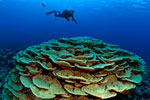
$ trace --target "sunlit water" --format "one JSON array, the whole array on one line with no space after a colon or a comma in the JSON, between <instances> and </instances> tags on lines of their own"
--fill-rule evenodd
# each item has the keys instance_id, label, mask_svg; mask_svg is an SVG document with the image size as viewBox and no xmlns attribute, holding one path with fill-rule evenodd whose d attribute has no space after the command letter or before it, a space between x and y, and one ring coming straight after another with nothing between
<instances>
[{"instance_id":1,"label":"sunlit water","mask_svg":"<svg viewBox=\"0 0 150 100\"><path fill-rule=\"evenodd\" d=\"M0 0L0 48L9 47L26 47L31 45L36 44L53 39L64 37L85 36L93 37L111 43L119 45L121 48L126 49L135 53L143 57L148 64L150 61L150 51L149 53L150 47L150 6L150 0ZM67 22L64 18L57 18L53 15L45 16L45 12L53 10L59 10L61 11L65 9L71 9L75 10L75 17L79 24L71 23ZM41 3L43 3L47 6L45 8L41 6Z\"/></svg>"}]
</instances>

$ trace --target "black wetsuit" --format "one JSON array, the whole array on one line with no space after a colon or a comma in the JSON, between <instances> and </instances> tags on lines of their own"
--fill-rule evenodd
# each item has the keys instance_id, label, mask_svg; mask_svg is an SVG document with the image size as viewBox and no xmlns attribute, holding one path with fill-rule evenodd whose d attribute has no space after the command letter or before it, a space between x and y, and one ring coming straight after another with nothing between
<instances>
[{"instance_id":1,"label":"black wetsuit","mask_svg":"<svg viewBox=\"0 0 150 100\"><path fill-rule=\"evenodd\" d=\"M72 10L64 10L61 14L60 11L58 11L54 10L54 11L47 12L46 15L48 15L54 13L56 17L62 17L66 19L68 21L70 21L69 17L73 18L72 19L72 21L74 21L77 25L77 22L74 17L74 15L73 17L74 11Z\"/></svg>"}]
</instances>

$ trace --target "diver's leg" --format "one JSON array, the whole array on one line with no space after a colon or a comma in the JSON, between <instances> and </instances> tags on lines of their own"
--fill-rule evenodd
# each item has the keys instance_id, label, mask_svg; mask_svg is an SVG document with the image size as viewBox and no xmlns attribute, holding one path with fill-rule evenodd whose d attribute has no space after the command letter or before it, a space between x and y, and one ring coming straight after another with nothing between
<instances>
[{"instance_id":1,"label":"diver's leg","mask_svg":"<svg viewBox=\"0 0 150 100\"><path fill-rule=\"evenodd\" d=\"M78 24L76 20L74 18L73 21L77 24Z\"/></svg>"},{"instance_id":2,"label":"diver's leg","mask_svg":"<svg viewBox=\"0 0 150 100\"><path fill-rule=\"evenodd\" d=\"M56 10L52 10L54 11L46 12L46 15L53 14L51 13L56 13Z\"/></svg>"},{"instance_id":3,"label":"diver's leg","mask_svg":"<svg viewBox=\"0 0 150 100\"><path fill-rule=\"evenodd\" d=\"M72 21L73 21L77 24L78 24L74 17L72 15Z\"/></svg>"},{"instance_id":4,"label":"diver's leg","mask_svg":"<svg viewBox=\"0 0 150 100\"><path fill-rule=\"evenodd\" d=\"M70 21L68 17L66 17L64 18L68 21Z\"/></svg>"}]
</instances>

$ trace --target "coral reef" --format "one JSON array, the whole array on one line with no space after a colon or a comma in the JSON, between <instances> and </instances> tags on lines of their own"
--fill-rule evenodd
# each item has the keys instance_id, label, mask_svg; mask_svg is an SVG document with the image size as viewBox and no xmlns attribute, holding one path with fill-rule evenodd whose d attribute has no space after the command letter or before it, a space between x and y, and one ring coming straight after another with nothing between
<instances>
[{"instance_id":1,"label":"coral reef","mask_svg":"<svg viewBox=\"0 0 150 100\"><path fill-rule=\"evenodd\" d=\"M12 58L16 53L16 51L15 50L7 49L0 49L0 91L2 88L2 84L4 80L4 76L5 78L6 76L10 70L11 69L16 66L15 65L13 58L12 60ZM0 92L0 99L1 97L1 90Z\"/></svg>"},{"instance_id":2,"label":"coral reef","mask_svg":"<svg viewBox=\"0 0 150 100\"><path fill-rule=\"evenodd\" d=\"M0 90L2 86L2 82L3 78L1 74L0 77Z\"/></svg>"},{"instance_id":3,"label":"coral reef","mask_svg":"<svg viewBox=\"0 0 150 100\"><path fill-rule=\"evenodd\" d=\"M0 73L2 73L4 74L1 74L2 77L5 77L7 75L8 71L14 67L15 67L14 60L12 59L13 57L16 53L17 52L9 49L0 49ZM6 72L4 73L2 72Z\"/></svg>"},{"instance_id":4,"label":"coral reef","mask_svg":"<svg viewBox=\"0 0 150 100\"><path fill-rule=\"evenodd\" d=\"M135 89L131 90L131 91L128 95L129 98L133 100L133 99L136 100L150 100L150 73L149 75L150 71L150 66L148 66L145 74L143 74L142 78L143 76L143 80L140 85L138 85Z\"/></svg>"},{"instance_id":5,"label":"coral reef","mask_svg":"<svg viewBox=\"0 0 150 100\"><path fill-rule=\"evenodd\" d=\"M85 37L78 37L74 38L63 38L56 40L52 40L39 45L32 46L23 51L20 51L14 58L16 62L16 67L11 70L8 75L3 86L2 92L3 100L12 100L12 98L15 100L76 100L97 100L113 98L119 94L128 94L130 90L135 88L139 84L141 83L142 79L141 75L145 70L145 63L143 59L133 53L129 52L125 50L121 49L116 45L109 44L102 41L91 38Z\"/></svg>"}]
</instances>

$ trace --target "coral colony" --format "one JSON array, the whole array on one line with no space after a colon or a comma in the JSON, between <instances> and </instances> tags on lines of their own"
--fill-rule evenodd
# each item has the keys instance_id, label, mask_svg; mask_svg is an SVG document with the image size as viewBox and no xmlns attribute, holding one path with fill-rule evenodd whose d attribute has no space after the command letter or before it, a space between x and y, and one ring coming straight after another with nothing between
<instances>
[{"instance_id":1,"label":"coral colony","mask_svg":"<svg viewBox=\"0 0 150 100\"><path fill-rule=\"evenodd\" d=\"M127 94L131 91L128 90L134 89L137 85L141 83L142 79L141 75L145 70L145 63L143 59L135 54L125 50L121 49L116 45L105 43L103 41L87 37L77 37L73 38L62 38L57 40L53 40L37 45L32 46L23 51L20 51L14 58L16 62L16 67L11 70L5 80L2 90L2 96L4 100L20 100L99 100L112 98L120 94Z\"/></svg>"}]
</instances>

